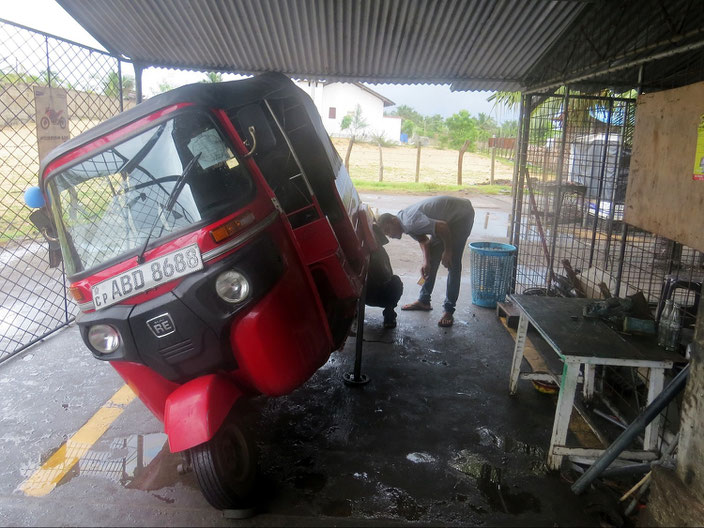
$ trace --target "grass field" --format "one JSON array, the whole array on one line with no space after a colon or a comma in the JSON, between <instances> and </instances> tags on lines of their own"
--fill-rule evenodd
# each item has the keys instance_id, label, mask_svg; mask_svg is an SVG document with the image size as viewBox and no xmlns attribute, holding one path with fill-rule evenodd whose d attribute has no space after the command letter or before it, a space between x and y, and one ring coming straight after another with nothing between
<instances>
[{"instance_id":1,"label":"grass field","mask_svg":"<svg viewBox=\"0 0 704 528\"><path fill-rule=\"evenodd\" d=\"M442 186L456 186L459 152L455 150L425 147L421 148L420 183ZM402 183L413 183L415 178L416 156L416 148L412 146L401 145L390 147L382 147L384 167L383 178L384 182ZM355 143L351 153L349 172L356 184L364 185L364 181L377 182L379 170L379 151L377 146L367 143ZM467 152L463 160L463 185L474 185L490 181L491 158L485 155ZM495 168L495 180L511 181L513 172L513 165L496 159ZM349 139L343 138L333 138L333 143L344 160ZM439 188L436 190L449 190L446 188Z\"/></svg>"}]
</instances>

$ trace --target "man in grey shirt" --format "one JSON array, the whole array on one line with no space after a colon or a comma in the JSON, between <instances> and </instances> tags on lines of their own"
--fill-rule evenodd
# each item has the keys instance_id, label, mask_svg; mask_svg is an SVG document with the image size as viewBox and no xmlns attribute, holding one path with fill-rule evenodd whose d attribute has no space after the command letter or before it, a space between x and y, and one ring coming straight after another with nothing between
<instances>
[{"instance_id":1,"label":"man in grey shirt","mask_svg":"<svg viewBox=\"0 0 704 528\"><path fill-rule=\"evenodd\" d=\"M463 252L474 221L474 210L469 200L448 196L438 196L423 200L402 210L397 215L381 214L377 222L386 236L398 239L405 233L419 242L423 254L424 260L421 272L424 282L421 289L418 301L404 306L401 310L420 310L427 311L432 309L430 300L440 262L449 270L448 274L443 317L438 321L439 326L448 327L453 324L455 307L460 287Z\"/></svg>"}]
</instances>

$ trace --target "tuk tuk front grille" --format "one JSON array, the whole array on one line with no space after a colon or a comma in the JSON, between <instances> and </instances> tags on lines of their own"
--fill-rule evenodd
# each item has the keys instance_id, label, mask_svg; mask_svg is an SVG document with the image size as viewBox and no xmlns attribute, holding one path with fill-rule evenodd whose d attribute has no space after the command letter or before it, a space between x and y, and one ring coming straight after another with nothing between
<instances>
[{"instance_id":1,"label":"tuk tuk front grille","mask_svg":"<svg viewBox=\"0 0 704 528\"><path fill-rule=\"evenodd\" d=\"M160 356L169 364L175 364L180 362L193 356L196 352L195 348L191 339L187 339L173 345L160 349L159 352Z\"/></svg>"}]
</instances>

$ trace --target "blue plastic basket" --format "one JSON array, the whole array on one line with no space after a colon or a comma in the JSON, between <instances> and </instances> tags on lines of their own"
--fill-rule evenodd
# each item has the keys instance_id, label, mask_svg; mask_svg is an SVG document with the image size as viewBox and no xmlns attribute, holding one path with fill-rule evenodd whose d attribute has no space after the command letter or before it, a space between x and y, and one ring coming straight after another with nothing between
<instances>
[{"instance_id":1,"label":"blue plastic basket","mask_svg":"<svg viewBox=\"0 0 704 528\"><path fill-rule=\"evenodd\" d=\"M471 253L471 281L472 303L479 306L493 308L497 302L504 300L510 286L511 273L513 266L516 250L515 246L507 244L491 242L471 242L469 246Z\"/></svg>"}]
</instances>

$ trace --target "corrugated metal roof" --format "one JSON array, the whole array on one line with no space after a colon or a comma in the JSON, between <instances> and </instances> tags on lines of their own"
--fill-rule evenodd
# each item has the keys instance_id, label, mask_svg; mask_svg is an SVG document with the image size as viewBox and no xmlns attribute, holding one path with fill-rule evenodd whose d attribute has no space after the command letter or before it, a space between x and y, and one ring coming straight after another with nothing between
<instances>
[{"instance_id":1,"label":"corrugated metal roof","mask_svg":"<svg viewBox=\"0 0 704 528\"><path fill-rule=\"evenodd\" d=\"M155 0L145 1L115 0L59 0L60 4L109 51L146 64L209 70L223 70L249 73L275 71L330 80L350 80L374 82L408 82L461 83L475 89L516 90L532 65L579 14L587 2L543 0L242 0Z\"/></svg>"},{"instance_id":2,"label":"corrugated metal roof","mask_svg":"<svg viewBox=\"0 0 704 528\"><path fill-rule=\"evenodd\" d=\"M77 21L110 51L146 65L252 73L276 71L299 77L379 83L448 83L458 90L516 90L557 83L589 74L601 84L619 82L634 83L634 68L622 68L617 75L596 75L614 65L695 41L704 34L704 10L698 0L618 0L385 0L146 0L57 0ZM648 71L658 74L658 66Z\"/></svg>"}]
</instances>

